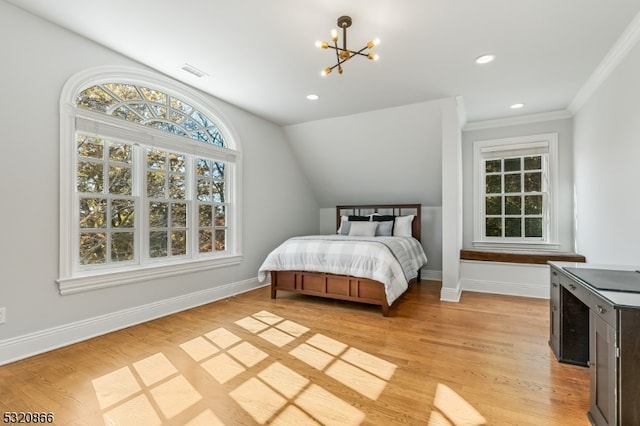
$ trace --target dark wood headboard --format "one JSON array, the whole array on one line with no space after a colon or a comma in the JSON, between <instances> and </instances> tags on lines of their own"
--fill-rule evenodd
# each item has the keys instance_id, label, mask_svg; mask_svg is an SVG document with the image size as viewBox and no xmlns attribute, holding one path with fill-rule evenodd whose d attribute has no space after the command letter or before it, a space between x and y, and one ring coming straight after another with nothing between
<instances>
[{"instance_id":1,"label":"dark wood headboard","mask_svg":"<svg viewBox=\"0 0 640 426\"><path fill-rule=\"evenodd\" d=\"M421 239L421 204L385 204L381 205L348 205L336 206L336 229L340 228L341 216L346 215L367 215L375 213L387 215L391 215L400 216L413 214L415 217L412 223L412 236L420 241Z\"/></svg>"}]
</instances>

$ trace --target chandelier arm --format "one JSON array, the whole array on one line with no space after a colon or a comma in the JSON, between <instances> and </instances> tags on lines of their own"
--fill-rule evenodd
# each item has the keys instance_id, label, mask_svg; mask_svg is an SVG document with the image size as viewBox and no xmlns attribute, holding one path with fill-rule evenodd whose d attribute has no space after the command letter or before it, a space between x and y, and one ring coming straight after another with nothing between
<instances>
[{"instance_id":1,"label":"chandelier arm","mask_svg":"<svg viewBox=\"0 0 640 426\"><path fill-rule=\"evenodd\" d=\"M367 48L368 50L368 46L366 46L364 47L358 51L352 51L350 50L348 51L354 55L368 56L368 54L367 53L363 53Z\"/></svg>"}]
</instances>

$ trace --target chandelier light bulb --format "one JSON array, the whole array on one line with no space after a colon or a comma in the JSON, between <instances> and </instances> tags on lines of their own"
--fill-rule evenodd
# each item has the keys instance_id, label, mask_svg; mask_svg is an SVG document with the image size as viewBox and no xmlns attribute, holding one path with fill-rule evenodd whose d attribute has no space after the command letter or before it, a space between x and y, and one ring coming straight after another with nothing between
<instances>
[{"instance_id":1,"label":"chandelier light bulb","mask_svg":"<svg viewBox=\"0 0 640 426\"><path fill-rule=\"evenodd\" d=\"M334 42L337 41L338 37L338 33L336 29L332 29L330 33L331 37L331 38Z\"/></svg>"},{"instance_id":2,"label":"chandelier light bulb","mask_svg":"<svg viewBox=\"0 0 640 426\"><path fill-rule=\"evenodd\" d=\"M328 42L320 41L316 41L315 44L315 46L319 48L326 49L328 48Z\"/></svg>"},{"instance_id":3,"label":"chandelier light bulb","mask_svg":"<svg viewBox=\"0 0 640 426\"><path fill-rule=\"evenodd\" d=\"M379 55L372 52L371 52L367 55L370 60L377 61L379 59Z\"/></svg>"},{"instance_id":4,"label":"chandelier light bulb","mask_svg":"<svg viewBox=\"0 0 640 426\"><path fill-rule=\"evenodd\" d=\"M322 76L324 76L328 75L332 71L330 67L328 67L324 69L321 73Z\"/></svg>"},{"instance_id":5,"label":"chandelier light bulb","mask_svg":"<svg viewBox=\"0 0 640 426\"><path fill-rule=\"evenodd\" d=\"M372 40L367 43L367 48L371 49L372 48L376 46L380 43L380 39L379 38L375 38L377 39Z\"/></svg>"}]
</instances>

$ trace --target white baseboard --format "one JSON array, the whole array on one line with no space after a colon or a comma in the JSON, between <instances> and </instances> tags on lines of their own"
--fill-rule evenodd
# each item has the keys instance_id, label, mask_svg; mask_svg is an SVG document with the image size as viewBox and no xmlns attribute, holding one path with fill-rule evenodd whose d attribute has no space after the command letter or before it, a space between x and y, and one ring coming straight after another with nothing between
<instances>
[{"instance_id":1,"label":"white baseboard","mask_svg":"<svg viewBox=\"0 0 640 426\"><path fill-rule=\"evenodd\" d=\"M462 283L458 282L455 288L445 287L443 286L441 289L440 300L447 302L459 302L461 297L462 289L461 284Z\"/></svg>"},{"instance_id":2,"label":"white baseboard","mask_svg":"<svg viewBox=\"0 0 640 426\"><path fill-rule=\"evenodd\" d=\"M421 272L421 279L427 280L442 281L442 271L433 270L421 269L420 274Z\"/></svg>"},{"instance_id":3,"label":"white baseboard","mask_svg":"<svg viewBox=\"0 0 640 426\"><path fill-rule=\"evenodd\" d=\"M2 365L98 336L185 310L246 292L270 284L259 284L257 278L233 283L180 296L79 321L0 341L0 365Z\"/></svg>"}]
</instances>

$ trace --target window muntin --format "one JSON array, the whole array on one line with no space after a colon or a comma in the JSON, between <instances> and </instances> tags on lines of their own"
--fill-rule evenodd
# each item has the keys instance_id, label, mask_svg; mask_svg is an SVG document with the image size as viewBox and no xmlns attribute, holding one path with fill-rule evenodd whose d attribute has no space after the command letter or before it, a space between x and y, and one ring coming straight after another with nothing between
<instances>
[{"instance_id":1,"label":"window muntin","mask_svg":"<svg viewBox=\"0 0 640 426\"><path fill-rule=\"evenodd\" d=\"M239 195L241 157L234 133L206 106L209 101L189 88L143 71L108 67L79 73L68 81L61 96L61 205L60 246L60 292L64 294L188 272L238 264L242 258ZM198 196L199 181L209 179L206 197ZM198 172L198 163L207 163L214 172ZM126 73L132 82L109 83L126 79Z\"/></svg>"},{"instance_id":2,"label":"window muntin","mask_svg":"<svg viewBox=\"0 0 640 426\"><path fill-rule=\"evenodd\" d=\"M557 242L557 194L555 187L557 180L557 134L536 135L474 142L474 235L473 246L479 248L556 250L560 247Z\"/></svg>"},{"instance_id":3,"label":"window muntin","mask_svg":"<svg viewBox=\"0 0 640 426\"><path fill-rule=\"evenodd\" d=\"M131 261L135 260L134 247L135 207L136 199L132 194L133 182L132 164L133 156L132 145L78 133L76 139L77 166L76 171L76 188L78 203L79 222L78 263L82 266Z\"/></svg>"},{"instance_id":4,"label":"window muntin","mask_svg":"<svg viewBox=\"0 0 640 426\"><path fill-rule=\"evenodd\" d=\"M131 122L146 126L166 132L222 147L226 146L220 131L213 121L205 114L188 103L178 98L159 90L137 85L113 82L95 85L84 90L77 96L76 103L78 107L110 115Z\"/></svg>"},{"instance_id":5,"label":"window muntin","mask_svg":"<svg viewBox=\"0 0 640 426\"><path fill-rule=\"evenodd\" d=\"M546 162L546 156L539 155L522 156L492 159L484 159L484 198L485 202L484 211L485 220L484 233L485 238L535 239L544 240L546 236L543 224L543 214L547 210L545 193L543 189L543 177L546 171L543 167Z\"/></svg>"}]
</instances>

